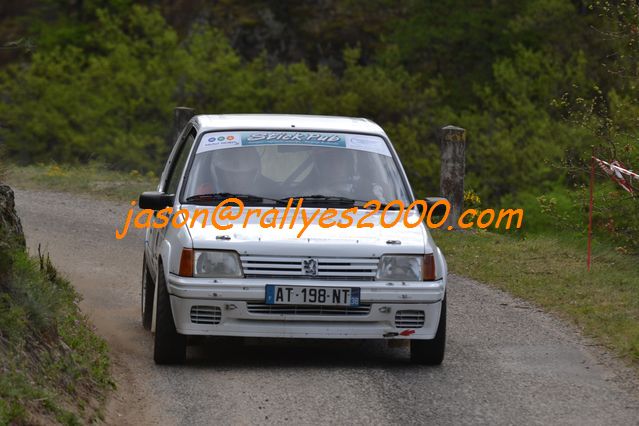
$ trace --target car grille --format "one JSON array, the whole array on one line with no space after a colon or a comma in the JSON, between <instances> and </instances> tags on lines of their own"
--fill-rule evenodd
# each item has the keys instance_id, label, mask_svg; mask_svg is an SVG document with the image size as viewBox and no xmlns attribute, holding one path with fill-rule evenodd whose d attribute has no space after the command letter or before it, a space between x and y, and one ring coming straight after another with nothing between
<instances>
[{"instance_id":1,"label":"car grille","mask_svg":"<svg viewBox=\"0 0 639 426\"><path fill-rule=\"evenodd\" d=\"M220 323L221 319L221 310L219 307L211 306L192 306L190 313L191 322L197 324L204 324L215 325Z\"/></svg>"},{"instance_id":2,"label":"car grille","mask_svg":"<svg viewBox=\"0 0 639 426\"><path fill-rule=\"evenodd\" d=\"M425 320L425 315L424 311L412 310L402 310L396 312L395 319L395 326L398 328L420 328L424 326Z\"/></svg>"},{"instance_id":3,"label":"car grille","mask_svg":"<svg viewBox=\"0 0 639 426\"><path fill-rule=\"evenodd\" d=\"M336 280L352 280L369 281L373 280L377 272L379 258L336 258L322 257L318 258L302 257L288 257L266 256L246 255L241 257L243 271L246 277L251 278L292 278ZM317 267L307 268L309 261Z\"/></svg>"},{"instance_id":4,"label":"car grille","mask_svg":"<svg viewBox=\"0 0 639 426\"><path fill-rule=\"evenodd\" d=\"M325 316L364 316L369 314L371 305L360 305L356 307L342 306L320 306L298 305L271 305L259 303L247 303L247 308L250 313L254 314L277 315L292 315Z\"/></svg>"}]
</instances>

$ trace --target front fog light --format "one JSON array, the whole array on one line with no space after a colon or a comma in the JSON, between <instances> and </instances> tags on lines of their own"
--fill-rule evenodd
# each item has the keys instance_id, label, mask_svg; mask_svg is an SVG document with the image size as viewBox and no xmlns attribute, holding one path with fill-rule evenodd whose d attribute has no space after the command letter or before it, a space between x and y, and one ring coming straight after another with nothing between
<instances>
[{"instance_id":1,"label":"front fog light","mask_svg":"<svg viewBox=\"0 0 639 426\"><path fill-rule=\"evenodd\" d=\"M379 280L402 281L421 281L422 279L423 256L407 255L387 255L381 257L378 268L376 279Z\"/></svg>"},{"instance_id":2,"label":"front fog light","mask_svg":"<svg viewBox=\"0 0 639 426\"><path fill-rule=\"evenodd\" d=\"M194 277L227 278L240 278L243 276L240 259L237 253L232 251L195 251L195 260Z\"/></svg>"}]
</instances>

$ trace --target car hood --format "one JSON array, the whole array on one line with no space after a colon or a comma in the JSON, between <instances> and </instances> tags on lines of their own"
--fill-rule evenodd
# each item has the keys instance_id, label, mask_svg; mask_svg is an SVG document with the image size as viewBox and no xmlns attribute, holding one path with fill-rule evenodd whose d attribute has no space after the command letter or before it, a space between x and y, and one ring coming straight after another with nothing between
<instances>
[{"instance_id":1,"label":"car hood","mask_svg":"<svg viewBox=\"0 0 639 426\"><path fill-rule=\"evenodd\" d=\"M306 228L300 238L298 235L304 226L302 220L302 210L306 210L306 214L309 219L317 208L301 208L293 229L289 227L294 211L290 209L284 226L280 229L285 208L255 207L250 208L262 210L260 216L252 215L246 220L247 206L241 215L232 222L233 227L225 230L215 228L211 223L214 207L188 205L181 207L189 212L188 229L193 241L193 247L197 249L229 249L236 250L241 254L277 255L290 256L323 256L338 257L342 256L375 257L388 253L408 253L419 254L432 252L423 224L411 228L404 226L402 219L393 227L385 228L380 225L380 214L371 215L365 222L374 224L373 228L357 228L356 223L371 211L362 209L356 214L351 214L354 220L353 225L343 229L336 226L325 228L318 223L318 218L325 209L319 209L320 213ZM260 217L268 210L277 210L277 217L271 212L267 218L276 218L274 227L262 227L270 223L260 222ZM385 218L386 222L391 223L399 212L389 211ZM419 222L418 214L412 213L409 217L409 223ZM344 209L337 209L338 216L326 222L338 220ZM206 216L202 211L193 222L192 220L197 210L206 211ZM232 223L218 219L218 223L225 225ZM233 207L232 214L239 215L239 210ZM204 220L205 226L201 227Z\"/></svg>"}]
</instances>

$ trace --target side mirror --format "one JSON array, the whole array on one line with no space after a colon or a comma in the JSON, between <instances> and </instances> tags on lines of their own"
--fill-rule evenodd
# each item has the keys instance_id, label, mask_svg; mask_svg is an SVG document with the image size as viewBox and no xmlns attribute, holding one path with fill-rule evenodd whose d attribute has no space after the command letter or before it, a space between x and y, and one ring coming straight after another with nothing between
<instances>
[{"instance_id":1,"label":"side mirror","mask_svg":"<svg viewBox=\"0 0 639 426\"><path fill-rule=\"evenodd\" d=\"M153 191L147 191L149 192L144 192L139 196L139 200L138 204L141 209L161 210L165 208L173 205L175 194L166 194L161 192Z\"/></svg>"},{"instance_id":2,"label":"side mirror","mask_svg":"<svg viewBox=\"0 0 639 426\"><path fill-rule=\"evenodd\" d=\"M445 202L447 202L446 198L442 197L426 197L425 199L429 210L431 210L433 205L440 202L432 211L432 215L437 216L442 216L446 214L447 210Z\"/></svg>"},{"instance_id":3,"label":"side mirror","mask_svg":"<svg viewBox=\"0 0 639 426\"><path fill-rule=\"evenodd\" d=\"M432 206L441 201L446 201L446 198L440 197L426 197L425 200L427 205L427 209L430 210ZM432 216L442 216L446 214L446 207L445 203L439 203L432 212ZM422 207L418 206L421 214L422 211Z\"/></svg>"}]
</instances>

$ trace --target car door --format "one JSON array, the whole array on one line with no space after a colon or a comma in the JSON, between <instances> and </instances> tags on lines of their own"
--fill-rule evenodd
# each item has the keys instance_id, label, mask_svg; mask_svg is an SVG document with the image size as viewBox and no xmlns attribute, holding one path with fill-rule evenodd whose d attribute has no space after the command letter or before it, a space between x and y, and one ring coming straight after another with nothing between
<instances>
[{"instance_id":1,"label":"car door","mask_svg":"<svg viewBox=\"0 0 639 426\"><path fill-rule=\"evenodd\" d=\"M176 194L179 183L181 179L190 153L196 137L196 131L190 125L183 134L183 136L176 145L171 154L163 172L161 181L158 191L169 194ZM161 244L169 225L156 230L155 226L151 228L149 238L149 246L150 256L152 260L154 272L157 273L158 258L160 244ZM161 221L154 217L154 221ZM157 212L153 215L157 217ZM172 218L171 214L168 218Z\"/></svg>"}]
</instances>

